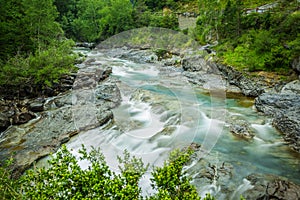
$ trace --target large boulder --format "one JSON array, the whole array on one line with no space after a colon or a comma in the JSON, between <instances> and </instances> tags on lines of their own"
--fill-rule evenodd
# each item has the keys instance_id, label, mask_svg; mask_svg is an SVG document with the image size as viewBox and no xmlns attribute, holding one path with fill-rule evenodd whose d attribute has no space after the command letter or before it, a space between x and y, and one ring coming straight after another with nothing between
<instances>
[{"instance_id":1,"label":"large boulder","mask_svg":"<svg viewBox=\"0 0 300 200\"><path fill-rule=\"evenodd\" d=\"M258 111L262 112L273 117L274 118L273 122L273 126L277 128L281 132L284 134L284 138L294 150L300 152L300 95L296 94L272 94L266 93L261 95L255 99L255 105Z\"/></svg>"},{"instance_id":2,"label":"large boulder","mask_svg":"<svg viewBox=\"0 0 300 200\"><path fill-rule=\"evenodd\" d=\"M243 193L243 197L247 199L264 200L274 199L291 200L295 200L300 198L300 186L294 183L279 177L268 175L252 174L247 177L247 178L251 183L252 186L253 184L253 188Z\"/></svg>"}]
</instances>

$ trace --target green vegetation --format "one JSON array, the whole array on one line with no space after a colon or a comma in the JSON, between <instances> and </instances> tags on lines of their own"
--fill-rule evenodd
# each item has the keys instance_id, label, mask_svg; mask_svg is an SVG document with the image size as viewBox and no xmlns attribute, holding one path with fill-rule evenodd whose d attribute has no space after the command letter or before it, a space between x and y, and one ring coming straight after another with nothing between
<instances>
[{"instance_id":1,"label":"green vegetation","mask_svg":"<svg viewBox=\"0 0 300 200\"><path fill-rule=\"evenodd\" d=\"M183 170L183 166L190 160L190 156L193 152L190 150L184 151L175 151L171 153L169 160L165 162L163 166L154 168L151 181L153 187L157 193L147 197L143 197L141 193L141 189L138 184L140 179L146 171L149 166L145 166L141 160L135 157L131 157L126 150L123 157L119 157L120 168L120 173L116 173L110 170L102 153L97 149L92 149L88 154L84 146L79 152L81 156L80 159L90 163L90 166L85 170L80 167L77 160L74 155L63 146L49 162L50 168L41 168L28 170L19 180L9 179L9 172L4 168L0 168L0 194L3 199L154 199L200 199L194 186L190 184L189 179ZM206 200L215 199L207 194Z\"/></svg>"},{"instance_id":2,"label":"green vegetation","mask_svg":"<svg viewBox=\"0 0 300 200\"><path fill-rule=\"evenodd\" d=\"M63 37L63 31L60 26L55 20L57 16L56 8L53 4L52 0L39 1L35 0L9 1L0 0L1 4L0 10L1 14L0 27L0 85L13 86L26 85L24 84L50 85L58 80L61 75L69 72L72 68L76 56L71 54L71 49L73 42L68 40Z\"/></svg>"},{"instance_id":3,"label":"green vegetation","mask_svg":"<svg viewBox=\"0 0 300 200\"><path fill-rule=\"evenodd\" d=\"M48 0L42 1L34 0L8 1L0 0L1 5L0 10L1 14L0 19L0 86L7 86L17 88L21 85L32 84L39 85L39 88L46 86L50 86L57 81L60 76L74 70L73 65L75 62L76 56L72 54L71 48L75 44L70 39L75 41L90 42L98 42L118 33L131 29L148 26L161 27L177 30L178 26L177 16L171 11L163 12L162 8L176 6L178 2L186 2L186 0L178 1L174 1L170 0L166 2L145 0L140 1L134 0Z\"/></svg>"},{"instance_id":4,"label":"green vegetation","mask_svg":"<svg viewBox=\"0 0 300 200\"><path fill-rule=\"evenodd\" d=\"M215 41L219 41L216 49L222 62L232 66L251 71L258 71L262 70L269 71L274 71L282 73L288 73L291 68L291 64L294 59L300 56L299 46L300 40L299 34L300 30L300 14L299 9L300 3L296 0L290 1L284 0L280 1L276 4L270 5L266 10L255 10L256 6L263 5L274 2L274 1L259 0L255 1L238 1L226 0L216 1L200 0L199 4L200 10L200 14L196 29L196 38L202 43L209 43Z\"/></svg>"}]
</instances>

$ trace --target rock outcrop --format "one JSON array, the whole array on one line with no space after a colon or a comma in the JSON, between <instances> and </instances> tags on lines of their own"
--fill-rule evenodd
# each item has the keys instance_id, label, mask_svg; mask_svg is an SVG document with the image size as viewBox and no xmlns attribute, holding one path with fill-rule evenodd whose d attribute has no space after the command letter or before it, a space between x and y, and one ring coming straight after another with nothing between
<instances>
[{"instance_id":1,"label":"rock outcrop","mask_svg":"<svg viewBox=\"0 0 300 200\"><path fill-rule=\"evenodd\" d=\"M281 132L284 134L284 138L293 149L300 152L300 94L274 94L264 93L255 99L255 105L258 111L262 112L273 117L274 118L273 122L273 126L277 128Z\"/></svg>"},{"instance_id":2,"label":"rock outcrop","mask_svg":"<svg viewBox=\"0 0 300 200\"><path fill-rule=\"evenodd\" d=\"M17 176L32 165L32 163L56 150L64 143L70 140L70 138L80 132L101 126L114 118L111 109L119 105L121 98L121 93L112 79L107 79L111 71L111 67L102 66L98 63L86 63L84 68L79 70L77 79L73 81L74 85L73 90L61 94L55 97L45 98L39 98L32 100L24 100L23 103L26 107L15 106L14 110L8 108L6 112L2 112L0 116L0 128L4 129L11 124L15 124L18 126L11 126L0 135L0 161L4 161L11 156L15 157L14 171L14 175ZM31 119L37 115L37 119ZM4 106L3 109L7 108Z\"/></svg>"},{"instance_id":3,"label":"rock outcrop","mask_svg":"<svg viewBox=\"0 0 300 200\"><path fill-rule=\"evenodd\" d=\"M294 183L278 177L270 175L266 175L252 174L247 177L247 178L253 186L253 188L243 193L243 197L247 199L263 200L268 199L274 199L291 200L295 200L300 198L300 186Z\"/></svg>"},{"instance_id":4,"label":"rock outcrop","mask_svg":"<svg viewBox=\"0 0 300 200\"><path fill-rule=\"evenodd\" d=\"M236 86L241 89L242 93L247 96L256 97L263 93L264 92L261 85L247 77L240 72L233 69L232 67L223 65L221 64L217 64L218 69L220 70L226 79L229 83L230 84Z\"/></svg>"}]
</instances>

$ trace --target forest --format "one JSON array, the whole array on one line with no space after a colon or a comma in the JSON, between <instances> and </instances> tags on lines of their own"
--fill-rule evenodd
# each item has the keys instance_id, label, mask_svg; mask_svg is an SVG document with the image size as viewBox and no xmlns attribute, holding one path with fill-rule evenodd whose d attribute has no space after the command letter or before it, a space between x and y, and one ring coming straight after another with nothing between
<instances>
[{"instance_id":1,"label":"forest","mask_svg":"<svg viewBox=\"0 0 300 200\"><path fill-rule=\"evenodd\" d=\"M123 31L146 26L161 27L178 30L178 21L175 12L182 9L184 4L198 6L198 19L196 28L190 31L190 35L201 44L213 44L218 56L219 61L243 70L252 71L258 71L262 70L273 71L283 74L289 74L293 60L299 57L300 53L300 23L299 1L295 0L291 1L283 0L273 4L271 0L241 1L223 0L219 1L215 0L210 1L206 0L169 0L165 1L151 0L56 0L46 0L42 2L36 0L8 1L1 0L0 41L0 85L6 85L17 86L27 84L33 84L41 86L50 86L57 81L61 75L75 70L73 65L77 56L71 52L75 42L100 42L111 36ZM256 12L255 8L270 3L272 6L262 12ZM168 8L168 12L163 14L163 8Z\"/></svg>"}]
</instances>

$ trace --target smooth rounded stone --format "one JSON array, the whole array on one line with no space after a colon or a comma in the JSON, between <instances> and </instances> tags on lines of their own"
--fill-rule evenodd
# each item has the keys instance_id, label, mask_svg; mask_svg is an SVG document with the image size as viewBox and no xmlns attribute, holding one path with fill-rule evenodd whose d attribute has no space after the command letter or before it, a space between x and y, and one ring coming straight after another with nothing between
<instances>
[{"instance_id":1,"label":"smooth rounded stone","mask_svg":"<svg viewBox=\"0 0 300 200\"><path fill-rule=\"evenodd\" d=\"M300 185L298 185L294 183L279 177L271 175L252 174L247 177L247 178L251 183L252 186L253 184L253 189L248 190L242 194L244 198L249 199L263 200L264 199L274 199L291 200L295 200L300 198Z\"/></svg>"},{"instance_id":2,"label":"smooth rounded stone","mask_svg":"<svg viewBox=\"0 0 300 200\"><path fill-rule=\"evenodd\" d=\"M300 80L295 80L293 81L288 83L284 86L283 87L281 91L281 94L296 94L300 95Z\"/></svg>"}]
</instances>

